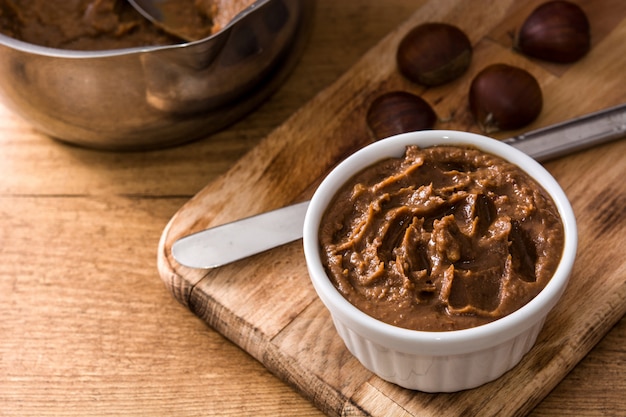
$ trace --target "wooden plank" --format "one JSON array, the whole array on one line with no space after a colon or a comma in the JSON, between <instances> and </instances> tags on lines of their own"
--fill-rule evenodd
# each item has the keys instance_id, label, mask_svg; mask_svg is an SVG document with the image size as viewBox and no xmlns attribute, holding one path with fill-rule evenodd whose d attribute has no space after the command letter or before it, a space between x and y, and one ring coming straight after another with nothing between
<instances>
[{"instance_id":1,"label":"wooden plank","mask_svg":"<svg viewBox=\"0 0 626 417\"><path fill-rule=\"evenodd\" d=\"M414 415L521 415L532 409L626 312L626 262L623 258L624 213L626 194L622 180L626 172L626 142L620 141L545 164L566 190L580 223L580 252L572 280L564 297L550 317L535 346L520 365L496 381L473 390L451 394L426 394L405 390L377 378L360 366L340 342L326 311L310 286L299 241L210 272L184 268L171 259L169 249L177 237L214 225L307 198L318 181L339 160L371 140L363 117L369 103L385 90L402 89L422 94L434 107L442 120L437 128L479 131L468 112L466 96L472 76L491 62L507 62L530 70L540 82L546 99L541 117L527 129L543 126L626 101L622 75L626 57L618 52L626 36L626 6L610 1L580 3L591 9L592 27L602 28L594 34L594 47L588 56L574 65L554 66L528 59L512 51L503 34L531 8L512 1L474 3L451 1L424 1L418 11L362 58L348 73L316 97L258 145L223 176L208 185L178 211L164 231L159 248L159 271L167 286L182 303L293 386L329 415L376 415L381 410L398 409ZM394 55L399 40L410 28L424 21L444 21L456 24L466 30L476 49L467 75L445 86L426 90L403 79L396 71ZM500 132L495 137L506 137L517 132Z\"/></svg>"}]
</instances>

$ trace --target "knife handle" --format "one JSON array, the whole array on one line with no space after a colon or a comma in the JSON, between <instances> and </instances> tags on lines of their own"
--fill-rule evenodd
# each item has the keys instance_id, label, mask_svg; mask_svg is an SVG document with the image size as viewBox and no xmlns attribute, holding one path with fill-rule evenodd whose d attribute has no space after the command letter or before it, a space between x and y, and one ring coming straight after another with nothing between
<instances>
[{"instance_id":1,"label":"knife handle","mask_svg":"<svg viewBox=\"0 0 626 417\"><path fill-rule=\"evenodd\" d=\"M591 147L599 144L624 137L626 133L626 104L620 105L536 130L503 140L504 142L517 148L537 160L542 162Z\"/></svg>"}]
</instances>

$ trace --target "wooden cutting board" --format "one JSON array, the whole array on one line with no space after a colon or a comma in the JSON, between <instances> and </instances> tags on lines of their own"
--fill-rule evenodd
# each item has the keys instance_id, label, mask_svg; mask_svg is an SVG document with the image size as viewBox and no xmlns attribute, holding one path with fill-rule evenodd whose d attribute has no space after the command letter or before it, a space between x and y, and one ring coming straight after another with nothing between
<instances>
[{"instance_id":1,"label":"wooden cutting board","mask_svg":"<svg viewBox=\"0 0 626 417\"><path fill-rule=\"evenodd\" d=\"M362 367L346 349L334 329L329 316L309 282L300 240L233 264L210 271L187 269L174 261L169 251L175 239L196 231L308 198L324 174L341 159L371 140L364 120L370 102L383 92L399 89L420 94L433 105L441 120L436 127L480 132L467 111L467 91L473 75L490 63L503 62L519 66L532 72L542 85L545 103L541 116L526 131L626 102L626 3L621 0L579 1L590 17L593 36L593 49L583 60L571 65L556 65L530 60L511 50L511 33L540 1L490 0L417 1L415 14L372 49L350 71L308 103L233 166L226 174L209 184L179 210L166 227L159 244L158 267L160 275L174 297L330 415L523 415L533 408L626 312L626 185L626 141L621 140L546 163L571 200L579 223L579 253L569 288L554 311L550 314L536 345L515 368L496 381L472 390L449 394L429 394L406 390L380 379ZM471 68L463 77L447 85L426 90L403 79L395 68L395 51L400 40L414 25L430 21L443 21L457 25L467 33L475 47ZM494 137L504 138L521 132L501 132Z\"/></svg>"}]
</instances>

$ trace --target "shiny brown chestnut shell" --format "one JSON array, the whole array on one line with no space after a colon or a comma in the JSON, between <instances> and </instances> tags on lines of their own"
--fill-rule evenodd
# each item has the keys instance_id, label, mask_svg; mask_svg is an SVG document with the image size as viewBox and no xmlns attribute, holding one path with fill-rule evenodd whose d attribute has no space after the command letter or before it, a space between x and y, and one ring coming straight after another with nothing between
<instances>
[{"instance_id":1,"label":"shiny brown chestnut shell","mask_svg":"<svg viewBox=\"0 0 626 417\"><path fill-rule=\"evenodd\" d=\"M414 94L403 91L391 91L379 96L371 103L366 116L366 121L376 140L385 138L394 135L414 131L432 129L437 121L437 116L433 109L424 99Z\"/></svg>"},{"instance_id":2,"label":"shiny brown chestnut shell","mask_svg":"<svg viewBox=\"0 0 626 417\"><path fill-rule=\"evenodd\" d=\"M471 43L465 33L455 26L446 23L430 22L417 26L407 33L398 46L396 57L398 69L405 77L414 82L428 86L441 85L458 77L466 71L471 61L472 53Z\"/></svg>"},{"instance_id":3,"label":"shiny brown chestnut shell","mask_svg":"<svg viewBox=\"0 0 626 417\"><path fill-rule=\"evenodd\" d=\"M474 77L471 84L469 94L469 102L470 110L478 124L485 133L490 133L502 130L518 129L527 125L536 119L542 110L543 102L542 92L539 84L533 75L523 69L505 64L494 64L485 68Z\"/></svg>"},{"instance_id":4,"label":"shiny brown chestnut shell","mask_svg":"<svg viewBox=\"0 0 626 417\"><path fill-rule=\"evenodd\" d=\"M590 24L586 14L577 4L561 0L547 2L539 6L529 15L516 35L514 42L514 48L525 55L547 61L561 63L570 63L579 60L590 50L591 42Z\"/></svg>"}]
</instances>

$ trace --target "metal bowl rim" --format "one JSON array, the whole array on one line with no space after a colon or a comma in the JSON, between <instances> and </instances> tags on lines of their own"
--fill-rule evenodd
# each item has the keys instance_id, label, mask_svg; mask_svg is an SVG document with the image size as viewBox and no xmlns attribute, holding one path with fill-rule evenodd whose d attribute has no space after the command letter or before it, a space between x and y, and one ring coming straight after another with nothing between
<instances>
[{"instance_id":1,"label":"metal bowl rim","mask_svg":"<svg viewBox=\"0 0 626 417\"><path fill-rule=\"evenodd\" d=\"M230 29L247 16L266 4L273 0L257 0L239 13L223 28L214 34L199 40L188 42L183 42L178 44L151 46L143 46L106 50L73 50L49 47L34 44L10 37L0 33L0 44L10 48L35 55L64 58L81 59L109 57L145 53L162 50L169 50L185 48L212 40L230 31Z\"/></svg>"}]
</instances>

